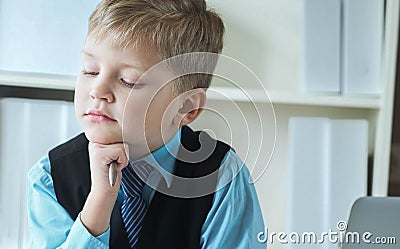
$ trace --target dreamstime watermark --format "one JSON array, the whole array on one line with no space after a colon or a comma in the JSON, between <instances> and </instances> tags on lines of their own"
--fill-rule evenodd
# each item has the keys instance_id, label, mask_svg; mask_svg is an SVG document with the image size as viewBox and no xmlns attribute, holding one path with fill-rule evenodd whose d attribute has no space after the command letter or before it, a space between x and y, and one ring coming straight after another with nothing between
<instances>
[{"instance_id":1,"label":"dreamstime watermark","mask_svg":"<svg viewBox=\"0 0 400 249\"><path fill-rule=\"evenodd\" d=\"M395 236L376 236L372 233L368 231L362 232L362 233L354 231L346 231L347 227L347 223L344 221L339 221L336 227L338 231L334 231L330 228L328 232L315 233L317 232L304 232L300 233L296 232L287 233L283 232L269 232L268 228L265 228L265 231L259 232L257 235L257 240L261 243L268 243L272 244L276 243L285 244L322 244L326 243L338 244L336 243L343 244L396 244L397 240Z\"/></svg>"}]
</instances>

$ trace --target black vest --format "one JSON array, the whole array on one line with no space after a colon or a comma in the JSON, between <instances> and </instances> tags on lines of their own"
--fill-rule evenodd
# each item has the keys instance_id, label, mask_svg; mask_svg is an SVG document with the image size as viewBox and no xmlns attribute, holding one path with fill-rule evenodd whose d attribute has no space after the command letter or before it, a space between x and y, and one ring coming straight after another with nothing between
<instances>
[{"instance_id":1,"label":"black vest","mask_svg":"<svg viewBox=\"0 0 400 249\"><path fill-rule=\"evenodd\" d=\"M214 193L194 198L180 198L167 195L156 191L144 219L136 249L195 249L200 248L200 239L202 226L212 205ZM54 188L58 202L63 206L74 220L82 209L90 190L91 184L88 151L88 141L83 133L50 151L49 155L51 166L51 174L54 184ZM216 141L203 132L194 132L185 125L182 129L181 144L190 152L201 151L200 147L204 146L209 147L215 145L214 149L209 157L201 162L189 163L176 159L174 170L174 175L189 178L194 178L208 175L217 170L230 147L220 141ZM113 210L110 223L111 234L110 241L110 248L119 249L130 249L121 216L120 207L116 202ZM210 188L215 189L217 177L215 173ZM165 188L165 182L161 181L159 187ZM189 189L194 186L177 186L180 188L185 187ZM176 187L173 180L171 188ZM178 155L185 150L180 149Z\"/></svg>"}]
</instances>

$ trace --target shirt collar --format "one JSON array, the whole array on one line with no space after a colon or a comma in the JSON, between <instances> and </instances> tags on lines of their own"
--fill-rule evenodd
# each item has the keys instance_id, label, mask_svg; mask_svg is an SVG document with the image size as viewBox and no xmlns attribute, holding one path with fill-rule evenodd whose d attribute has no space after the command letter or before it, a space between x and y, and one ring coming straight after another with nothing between
<instances>
[{"instance_id":1,"label":"shirt collar","mask_svg":"<svg viewBox=\"0 0 400 249\"><path fill-rule=\"evenodd\" d=\"M170 187L173 179L173 172L176 158L180 145L181 131L181 127L174 136L165 144L161 147L149 154L141 158L134 160L130 160L130 163L133 164L139 161L144 161L152 166L159 172L166 182L168 187Z\"/></svg>"}]
</instances>

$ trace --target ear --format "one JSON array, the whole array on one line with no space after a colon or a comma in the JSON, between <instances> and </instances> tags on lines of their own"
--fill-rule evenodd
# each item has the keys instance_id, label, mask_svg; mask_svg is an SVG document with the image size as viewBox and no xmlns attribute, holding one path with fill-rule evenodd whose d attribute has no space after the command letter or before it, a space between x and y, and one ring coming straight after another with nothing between
<instances>
[{"instance_id":1,"label":"ear","mask_svg":"<svg viewBox=\"0 0 400 249\"><path fill-rule=\"evenodd\" d=\"M182 97L182 103L180 108L178 112L179 112L180 116L180 126L183 126L188 124L195 120L200 114L202 112L205 105L206 99L206 94L205 89L201 88L196 88L184 93Z\"/></svg>"}]
</instances>

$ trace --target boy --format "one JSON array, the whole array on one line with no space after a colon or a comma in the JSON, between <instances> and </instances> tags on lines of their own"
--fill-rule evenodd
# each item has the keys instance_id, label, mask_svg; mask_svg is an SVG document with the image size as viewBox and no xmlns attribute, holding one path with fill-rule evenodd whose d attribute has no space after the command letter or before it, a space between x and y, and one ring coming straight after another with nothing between
<instances>
[{"instance_id":1,"label":"boy","mask_svg":"<svg viewBox=\"0 0 400 249\"><path fill-rule=\"evenodd\" d=\"M257 239L257 234L265 230L254 186L248 183L249 172L234 152L227 145L212 139L203 133L194 132L186 126L198 117L205 103L206 97L205 90L210 84L211 76L202 74L186 75L165 84L154 77L142 77L153 66L164 60L177 55L193 52L221 53L224 27L219 15L207 10L204 0L102 0L90 17L88 34L83 51L82 71L77 80L75 94L75 111L84 133L53 149L33 167L29 173L28 213L31 235L31 248L207 248L266 248ZM115 185L109 182L110 163L116 165L117 176ZM196 152L209 147L216 148L204 158ZM210 176L204 190L194 180ZM235 176L227 185L220 186L221 179Z\"/></svg>"}]
</instances>

